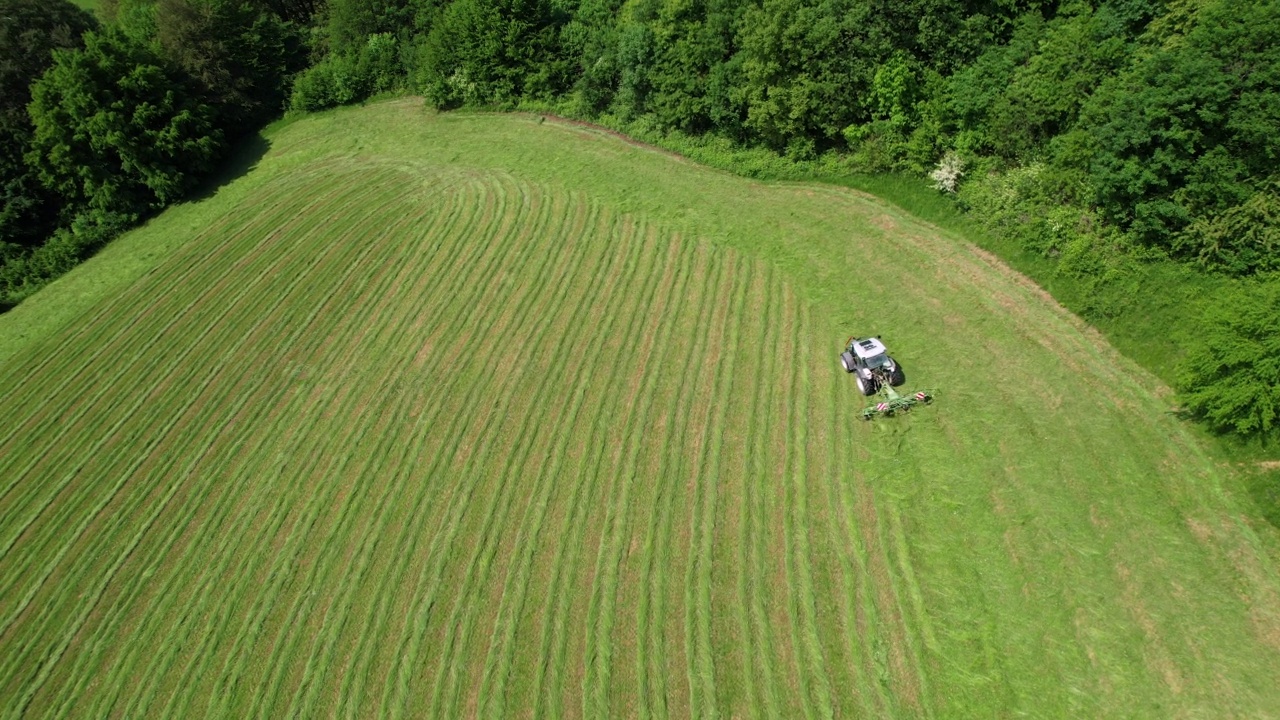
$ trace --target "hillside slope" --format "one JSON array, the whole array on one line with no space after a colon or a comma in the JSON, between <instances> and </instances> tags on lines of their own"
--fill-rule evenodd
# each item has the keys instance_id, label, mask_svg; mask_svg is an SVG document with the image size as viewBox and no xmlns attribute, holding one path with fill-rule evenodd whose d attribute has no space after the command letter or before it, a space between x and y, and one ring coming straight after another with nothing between
<instances>
[{"instance_id":1,"label":"hillside slope","mask_svg":"<svg viewBox=\"0 0 1280 720\"><path fill-rule=\"evenodd\" d=\"M981 252L872 198L835 188L751 183L588 128L523 116L429 113L407 99L300 120L274 132L258 167L205 200L172 209L0 320L0 587L0 705L9 716L427 717L492 716L1078 717L1275 716L1280 701L1280 575L1220 485L1221 472L1169 411L1164 389L1017 275ZM853 333L880 333L906 367L909 387L938 387L938 403L907 416L868 424L857 417L865 401L835 363L842 341Z\"/></svg>"}]
</instances>

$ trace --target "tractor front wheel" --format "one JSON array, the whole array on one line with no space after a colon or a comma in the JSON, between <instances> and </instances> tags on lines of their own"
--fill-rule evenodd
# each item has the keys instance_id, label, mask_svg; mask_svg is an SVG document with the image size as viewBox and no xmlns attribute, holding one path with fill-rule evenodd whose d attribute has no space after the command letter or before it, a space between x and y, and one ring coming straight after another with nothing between
<instances>
[{"instance_id":1,"label":"tractor front wheel","mask_svg":"<svg viewBox=\"0 0 1280 720\"><path fill-rule=\"evenodd\" d=\"M853 355L847 351L841 354L841 364L847 373L853 373L856 369L856 364Z\"/></svg>"}]
</instances>

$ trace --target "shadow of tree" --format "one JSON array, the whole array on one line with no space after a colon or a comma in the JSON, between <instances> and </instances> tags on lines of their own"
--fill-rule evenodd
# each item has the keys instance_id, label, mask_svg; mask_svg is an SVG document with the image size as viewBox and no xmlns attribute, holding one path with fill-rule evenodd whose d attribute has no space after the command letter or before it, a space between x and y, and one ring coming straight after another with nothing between
<instances>
[{"instance_id":1,"label":"shadow of tree","mask_svg":"<svg viewBox=\"0 0 1280 720\"><path fill-rule=\"evenodd\" d=\"M212 174L197 185L182 202L199 202L213 196L222 188L247 174L257 167L262 158L270 151L271 142L258 131L237 142L224 162Z\"/></svg>"}]
</instances>

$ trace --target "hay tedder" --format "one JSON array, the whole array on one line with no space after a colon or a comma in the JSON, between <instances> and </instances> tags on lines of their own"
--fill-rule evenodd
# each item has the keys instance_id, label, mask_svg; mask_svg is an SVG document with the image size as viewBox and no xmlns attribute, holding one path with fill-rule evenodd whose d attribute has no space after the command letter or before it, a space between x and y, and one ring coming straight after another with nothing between
<instances>
[{"instance_id":1,"label":"hay tedder","mask_svg":"<svg viewBox=\"0 0 1280 720\"><path fill-rule=\"evenodd\" d=\"M887 349L878 336L866 338L850 337L841 356L841 364L845 371L854 375L857 386L864 396L881 395L880 401L864 409L861 414L864 419L869 420L878 415L892 416L896 413L908 411L917 404L928 404L932 402L935 394L933 390L923 390L912 393L900 393L894 389L905 383L905 375L901 365L888 355Z\"/></svg>"}]
</instances>

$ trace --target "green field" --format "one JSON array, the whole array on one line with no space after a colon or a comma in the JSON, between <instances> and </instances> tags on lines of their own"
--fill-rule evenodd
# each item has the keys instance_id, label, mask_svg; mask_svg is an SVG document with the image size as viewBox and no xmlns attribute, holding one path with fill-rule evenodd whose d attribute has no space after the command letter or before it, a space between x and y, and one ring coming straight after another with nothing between
<instances>
[{"instance_id":1,"label":"green field","mask_svg":"<svg viewBox=\"0 0 1280 720\"><path fill-rule=\"evenodd\" d=\"M0 319L0 708L10 717L962 717L1280 717L1280 575L1258 532L1223 488L1226 472L1170 412L1169 392L1018 275L982 252L871 197L834 187L753 183L588 128L526 115L433 114L407 99L307 118L274 130L256 167L205 199L171 209ZM935 405L892 420L859 421L863 399L835 362L843 340L853 333L880 333L906 368L909 387L938 387Z\"/></svg>"}]
</instances>

